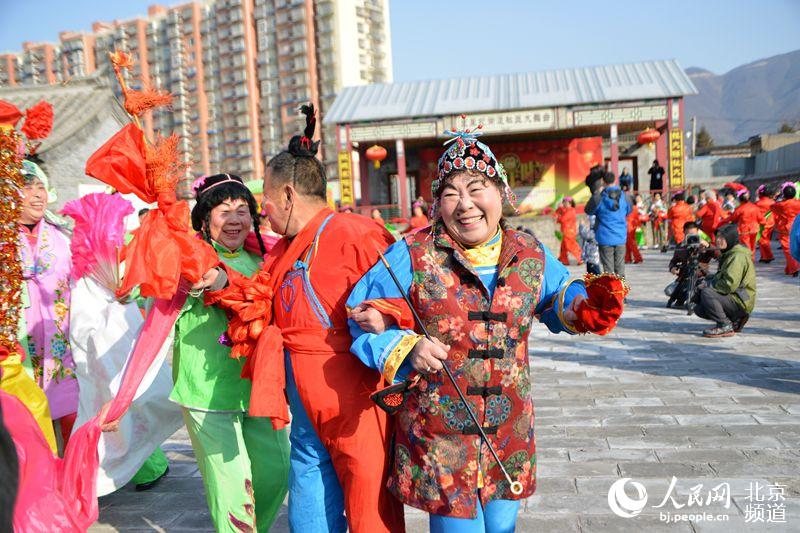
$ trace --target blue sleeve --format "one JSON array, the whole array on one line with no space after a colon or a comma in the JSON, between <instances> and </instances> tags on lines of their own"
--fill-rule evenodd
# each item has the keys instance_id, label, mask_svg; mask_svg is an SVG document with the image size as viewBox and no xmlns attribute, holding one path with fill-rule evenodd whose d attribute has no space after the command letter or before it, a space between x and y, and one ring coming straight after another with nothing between
<instances>
[{"instance_id":1,"label":"blue sleeve","mask_svg":"<svg viewBox=\"0 0 800 533\"><path fill-rule=\"evenodd\" d=\"M566 267L552 255L548 249L542 245L545 253L545 263L541 294L539 301L535 309L535 314L539 317L539 321L546 325L549 330L554 333L566 332L574 334L563 322L560 317L577 295L588 296L582 280L569 280L569 273Z\"/></svg>"},{"instance_id":2,"label":"blue sleeve","mask_svg":"<svg viewBox=\"0 0 800 533\"><path fill-rule=\"evenodd\" d=\"M792 226L790 233L790 252L793 258L800 261L800 214L795 219Z\"/></svg>"},{"instance_id":3,"label":"blue sleeve","mask_svg":"<svg viewBox=\"0 0 800 533\"><path fill-rule=\"evenodd\" d=\"M367 333L352 320L347 321L353 340L350 351L366 365L382 373L388 356L405 336L416 334L410 330L402 330L394 324L381 334ZM383 263L379 260L362 278L354 287L346 302L347 309L352 309L364 301L374 299L403 297ZM392 268L407 295L413 279L413 271L408 247L405 241L401 240L393 244L384 255ZM406 360L397 372L397 378L404 379L412 367Z\"/></svg>"}]
</instances>

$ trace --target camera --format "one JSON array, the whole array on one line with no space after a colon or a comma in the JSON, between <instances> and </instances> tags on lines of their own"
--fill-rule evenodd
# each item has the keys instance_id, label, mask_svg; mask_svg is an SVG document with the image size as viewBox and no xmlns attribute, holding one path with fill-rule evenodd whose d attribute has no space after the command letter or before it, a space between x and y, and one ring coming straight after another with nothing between
<instances>
[{"instance_id":1,"label":"camera","mask_svg":"<svg viewBox=\"0 0 800 533\"><path fill-rule=\"evenodd\" d=\"M601 187L606 171L602 165L597 164L590 168L589 174L585 177L585 184L590 190L591 194L593 194Z\"/></svg>"},{"instance_id":2,"label":"camera","mask_svg":"<svg viewBox=\"0 0 800 533\"><path fill-rule=\"evenodd\" d=\"M691 247L696 247L700 245L700 236L698 235L690 235L686 236L686 246Z\"/></svg>"}]
</instances>

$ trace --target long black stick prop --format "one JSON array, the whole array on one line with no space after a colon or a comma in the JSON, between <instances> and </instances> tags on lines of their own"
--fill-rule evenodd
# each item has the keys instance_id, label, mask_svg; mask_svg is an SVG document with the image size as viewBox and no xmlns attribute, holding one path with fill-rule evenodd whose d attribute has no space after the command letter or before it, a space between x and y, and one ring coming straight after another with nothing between
<instances>
[{"instance_id":1,"label":"long black stick prop","mask_svg":"<svg viewBox=\"0 0 800 533\"><path fill-rule=\"evenodd\" d=\"M513 481L488 438L465 396L458 385L453 375L445 361L441 361L445 372L455 389L472 421L475 425L482 439L488 448L510 485L510 489L513 494L518 495L523 492L523 485L518 481ZM411 311L417 324L420 328L427 339L433 343L433 340L426 328L401 284L390 265L382 253L378 249L378 253L382 262L390 275Z\"/></svg>"}]
</instances>

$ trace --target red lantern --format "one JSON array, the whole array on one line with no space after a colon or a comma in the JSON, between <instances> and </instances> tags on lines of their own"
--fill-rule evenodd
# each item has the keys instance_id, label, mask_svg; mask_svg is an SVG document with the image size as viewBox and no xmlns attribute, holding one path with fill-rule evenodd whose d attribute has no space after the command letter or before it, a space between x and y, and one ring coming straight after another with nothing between
<instances>
[{"instance_id":1,"label":"red lantern","mask_svg":"<svg viewBox=\"0 0 800 533\"><path fill-rule=\"evenodd\" d=\"M365 154L368 160L373 161L376 169L380 168L380 163L386 158L388 153L386 148L376 144L367 149Z\"/></svg>"},{"instance_id":2,"label":"red lantern","mask_svg":"<svg viewBox=\"0 0 800 533\"><path fill-rule=\"evenodd\" d=\"M660 133L656 130L651 128L644 131L637 136L637 142L641 145L651 145L660 138Z\"/></svg>"}]
</instances>

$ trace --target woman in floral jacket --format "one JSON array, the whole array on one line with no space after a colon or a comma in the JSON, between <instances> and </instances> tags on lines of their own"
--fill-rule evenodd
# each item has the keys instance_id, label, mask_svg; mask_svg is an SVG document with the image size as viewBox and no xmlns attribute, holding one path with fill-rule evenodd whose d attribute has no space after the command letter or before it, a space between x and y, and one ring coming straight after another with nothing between
<instances>
[{"instance_id":1,"label":"woman in floral jacket","mask_svg":"<svg viewBox=\"0 0 800 533\"><path fill-rule=\"evenodd\" d=\"M69 239L64 228L66 224L47 211L47 204L56 201L56 193L49 185L47 176L35 162L24 160L22 172L25 180L23 206L19 227L20 250L26 289L22 300L28 302L20 324L22 343L28 357L26 364L31 363L34 377L47 396L51 415L64 450L76 418L78 403L78 384L69 343L70 278L71 260Z\"/></svg>"},{"instance_id":2,"label":"woman in floral jacket","mask_svg":"<svg viewBox=\"0 0 800 533\"><path fill-rule=\"evenodd\" d=\"M388 485L391 492L404 503L430 512L430 531L513 531L520 500L535 492L536 459L527 340L534 317L554 332L608 332L622 311L621 302L609 313L590 310L600 302L588 287L598 278L569 281L567 269L533 236L512 230L502 218L502 204L513 197L503 168L486 145L469 132L450 132L456 137L440 159L433 187L433 225L403 239L388 250L385 256L434 340L430 341L420 335L398 289L382 262L373 267L355 287L347 302L351 312L352 351L367 365L382 371L387 383L412 378L411 393L396 415L392 471ZM524 486L521 494L512 494L510 485L480 437L454 387L441 368L447 364L510 475ZM606 276L606 286L623 293L622 281Z\"/></svg>"}]
</instances>

